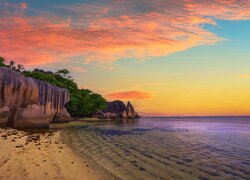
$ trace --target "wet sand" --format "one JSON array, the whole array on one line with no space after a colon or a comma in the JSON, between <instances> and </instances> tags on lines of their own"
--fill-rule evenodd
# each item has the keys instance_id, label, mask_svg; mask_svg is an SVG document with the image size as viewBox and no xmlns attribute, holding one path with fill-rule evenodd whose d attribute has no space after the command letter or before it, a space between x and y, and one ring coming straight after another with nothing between
<instances>
[{"instance_id":1,"label":"wet sand","mask_svg":"<svg viewBox=\"0 0 250 180\"><path fill-rule=\"evenodd\" d=\"M93 169L90 165L89 161L78 157L73 151L72 149L62 142L61 137L61 131L52 130L45 130L23 131L11 129L0 129L0 180L9 180L38 179L36 180L45 179L49 180L52 179L58 179L62 180L64 179L71 180L84 179L89 180L102 179L100 174Z\"/></svg>"}]
</instances>

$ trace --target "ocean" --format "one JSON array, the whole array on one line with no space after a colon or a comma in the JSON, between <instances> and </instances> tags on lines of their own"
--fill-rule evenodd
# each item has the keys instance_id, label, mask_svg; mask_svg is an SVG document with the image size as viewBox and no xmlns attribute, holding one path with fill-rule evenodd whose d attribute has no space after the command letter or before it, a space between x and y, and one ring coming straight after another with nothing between
<instances>
[{"instance_id":1,"label":"ocean","mask_svg":"<svg viewBox=\"0 0 250 180\"><path fill-rule=\"evenodd\" d=\"M202 180L211 179L250 179L250 117L144 117L137 120L123 120L79 126L65 129L73 149L81 156L86 157L98 167L115 179L153 179L151 180L160 179L198 179Z\"/></svg>"}]
</instances>

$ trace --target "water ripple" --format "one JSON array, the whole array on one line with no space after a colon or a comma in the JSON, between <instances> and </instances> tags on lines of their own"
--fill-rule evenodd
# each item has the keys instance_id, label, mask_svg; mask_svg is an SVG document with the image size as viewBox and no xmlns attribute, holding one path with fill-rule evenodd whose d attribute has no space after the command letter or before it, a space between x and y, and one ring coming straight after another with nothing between
<instances>
[{"instance_id":1,"label":"water ripple","mask_svg":"<svg viewBox=\"0 0 250 180\"><path fill-rule=\"evenodd\" d=\"M232 123L222 122L216 123L213 118L213 122L202 121L198 123L189 119L189 122L175 121L166 121L154 119L142 119L135 124L124 125L116 124L86 126L69 129L67 131L73 146L76 150L86 156L90 157L96 164L116 177L122 179L218 179L250 179L250 131L249 125L244 120L244 127L240 122L231 124Z\"/></svg>"}]
</instances>

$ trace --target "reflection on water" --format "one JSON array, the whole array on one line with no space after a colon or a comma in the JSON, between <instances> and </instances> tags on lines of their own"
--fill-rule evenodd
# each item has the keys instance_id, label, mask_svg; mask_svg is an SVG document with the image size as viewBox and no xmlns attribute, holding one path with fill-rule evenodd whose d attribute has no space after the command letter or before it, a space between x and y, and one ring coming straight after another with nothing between
<instances>
[{"instance_id":1,"label":"reflection on water","mask_svg":"<svg viewBox=\"0 0 250 180\"><path fill-rule=\"evenodd\" d=\"M98 165L118 178L125 179L221 179L250 179L250 118L246 117L233 118L231 117L196 118L142 118L136 121L130 120L125 120L114 123L76 127L67 130L73 146L77 151L93 159Z\"/></svg>"}]
</instances>

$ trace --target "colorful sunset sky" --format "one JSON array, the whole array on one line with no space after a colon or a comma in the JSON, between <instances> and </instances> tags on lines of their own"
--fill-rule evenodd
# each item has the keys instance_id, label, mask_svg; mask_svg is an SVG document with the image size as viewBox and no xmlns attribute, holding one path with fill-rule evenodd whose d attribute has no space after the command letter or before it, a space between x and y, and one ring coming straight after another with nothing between
<instances>
[{"instance_id":1,"label":"colorful sunset sky","mask_svg":"<svg viewBox=\"0 0 250 180\"><path fill-rule=\"evenodd\" d=\"M98 0L25 0L21 1L13 0L0 0L0 56L24 65L27 69L42 68L48 70L54 70L64 68L68 68L80 88L87 88L101 94L108 100L120 99L126 101L130 99L138 111L144 115L167 115L171 116L190 115L250 115L250 0Z\"/></svg>"}]
</instances>

